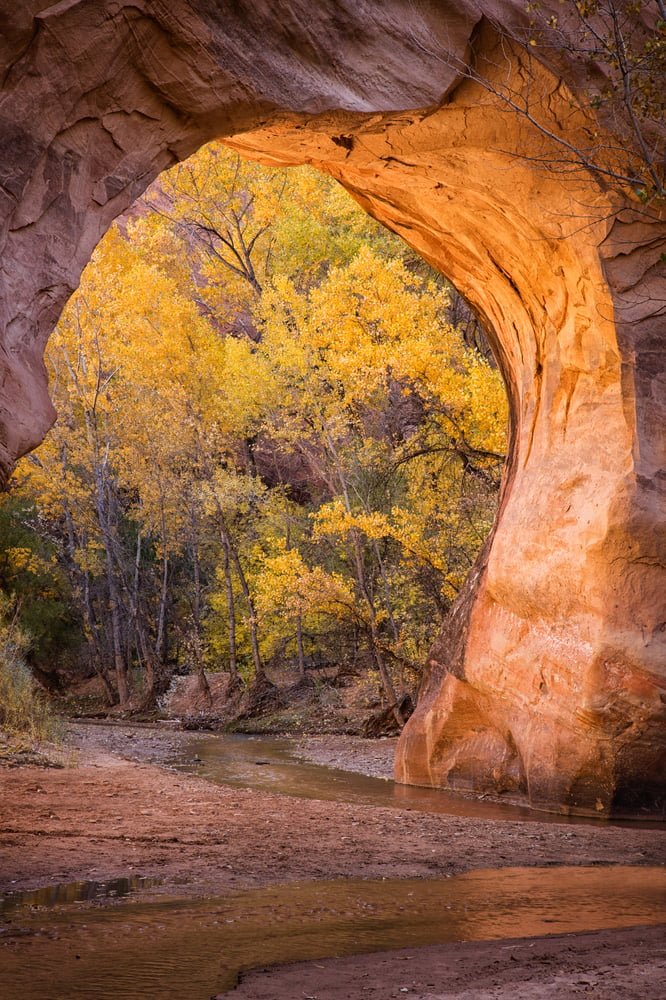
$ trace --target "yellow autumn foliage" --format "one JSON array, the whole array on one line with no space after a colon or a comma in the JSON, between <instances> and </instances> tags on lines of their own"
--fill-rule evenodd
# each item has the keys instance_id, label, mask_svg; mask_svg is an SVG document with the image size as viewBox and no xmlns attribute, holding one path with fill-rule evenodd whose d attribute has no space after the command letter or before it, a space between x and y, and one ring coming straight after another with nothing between
<instances>
[{"instance_id":1,"label":"yellow autumn foliage","mask_svg":"<svg viewBox=\"0 0 666 1000\"><path fill-rule=\"evenodd\" d=\"M111 656L110 608L123 620L116 627L135 666L167 671L184 649L201 649L207 667L249 662L258 626L261 656L272 656L297 625L317 644L335 622L336 640L347 629L349 649L363 639L386 661L418 663L461 585L491 523L506 430L506 395L497 369L467 345L448 319L451 290L411 264L405 246L370 221L336 183L308 169L285 173L242 162L217 142L162 176L130 217L111 229L99 246L48 347L47 359L60 420L43 446L21 466L24 482L49 530L60 533L87 637L98 655ZM32 555L19 549L11 556L29 568ZM126 655L115 638L115 660Z\"/></svg>"}]
</instances>

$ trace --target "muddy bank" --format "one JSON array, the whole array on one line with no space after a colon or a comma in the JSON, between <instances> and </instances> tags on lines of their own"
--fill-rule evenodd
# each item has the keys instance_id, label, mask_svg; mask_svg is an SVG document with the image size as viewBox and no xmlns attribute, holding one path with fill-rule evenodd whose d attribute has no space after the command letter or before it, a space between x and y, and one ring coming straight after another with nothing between
<instances>
[{"instance_id":1,"label":"muddy bank","mask_svg":"<svg viewBox=\"0 0 666 1000\"><path fill-rule=\"evenodd\" d=\"M132 874L161 878L165 892L177 884L179 894L194 895L223 891L228 886L246 887L311 878L436 877L482 867L567 864L661 864L666 858L666 830L603 825L571 826L550 823L491 821L345 803L289 798L261 791L213 785L192 776L175 773L147 761L168 759L189 740L188 734L153 727L84 725L71 728L64 768L4 768L0 809L0 888L29 888L51 882L90 878L117 878ZM353 753L354 740L333 742L335 761L340 764L344 746ZM369 745L368 754L391 755L390 743Z\"/></svg>"},{"instance_id":2,"label":"muddy bank","mask_svg":"<svg viewBox=\"0 0 666 1000\"><path fill-rule=\"evenodd\" d=\"M194 739L212 739L216 737L204 731L194 734L180 729L176 723L143 724L139 723L125 724L114 721L102 722L95 720L70 724L65 747L55 751L55 759L62 762L74 753L83 762L90 754L105 753L135 761L167 763ZM373 777L393 778L393 765L397 737L385 737L378 739L365 739L358 736L337 734L298 736L294 744L294 752L303 759L327 766L340 768Z\"/></svg>"},{"instance_id":3,"label":"muddy bank","mask_svg":"<svg viewBox=\"0 0 666 1000\"><path fill-rule=\"evenodd\" d=\"M363 739L357 736L337 735L304 737L298 741L298 753L303 759L328 766L340 768L379 778L393 779L393 766L397 737L385 737L375 740Z\"/></svg>"},{"instance_id":4,"label":"muddy bank","mask_svg":"<svg viewBox=\"0 0 666 1000\"><path fill-rule=\"evenodd\" d=\"M494 821L356 804L289 798L262 791L219 786L160 767L187 744L189 735L164 727L82 725L72 727L56 767L12 767L0 769L0 892L78 880L138 877L158 880L147 899L171 896L194 900L273 884L328 879L432 879L487 867L625 864L663 864L666 859L666 832L663 828ZM392 740L370 743L345 737L307 739L302 752L340 767L345 761L380 777L391 764ZM307 994L320 998L391 996L395 981L373 961L366 969L374 994L351 985L341 993L343 980L334 975L324 990ZM407 988L438 997L437 968L422 965L424 984ZM308 993L304 986L296 991L292 985L270 986L272 1000ZM21 948L20 940L0 937L2 947ZM617 989L611 994L595 991L596 997L635 996ZM634 990L636 976L626 967L627 984ZM627 931L607 932L617 944ZM357 965L348 982L361 981ZM481 945L465 945L471 955ZM648 987L641 997L655 999ZM561 944L563 961L570 944Z\"/></svg>"},{"instance_id":5,"label":"muddy bank","mask_svg":"<svg viewBox=\"0 0 666 1000\"><path fill-rule=\"evenodd\" d=\"M601 1000L653 1000L662 995L666 972L666 947L663 927L659 927L493 942L467 942L292 965L260 970L244 975L237 990L227 996L235 1000L278 1000L302 996L326 1000L383 1000L407 996L413 1000L568 1000L591 997Z\"/></svg>"}]
</instances>

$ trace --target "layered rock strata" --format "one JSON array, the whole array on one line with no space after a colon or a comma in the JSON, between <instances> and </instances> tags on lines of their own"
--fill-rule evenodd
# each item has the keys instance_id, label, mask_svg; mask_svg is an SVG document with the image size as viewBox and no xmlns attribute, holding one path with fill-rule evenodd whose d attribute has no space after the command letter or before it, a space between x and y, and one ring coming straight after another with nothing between
<instances>
[{"instance_id":1,"label":"layered rock strata","mask_svg":"<svg viewBox=\"0 0 666 1000\"><path fill-rule=\"evenodd\" d=\"M482 320L507 383L511 414L511 444L496 525L429 659L417 711L403 733L396 764L398 780L495 792L524 791L536 807L602 815L661 815L666 799L666 372L665 360L666 224L658 208L647 213L620 181L585 170L571 150L589 145L589 132L605 126L577 108L575 96L604 67L582 67L563 50L536 62L528 45L517 44L527 18L519 3L306 3L124 2L108 0L14 5L0 0L5 22L4 86L0 97L2 249L0 300L3 378L0 388L0 461L6 478L15 459L43 438L53 418L42 360L43 345L98 238L158 172L213 136L222 136L243 153L274 164L311 163L339 179L369 212L400 234L460 289Z\"/></svg>"}]
</instances>

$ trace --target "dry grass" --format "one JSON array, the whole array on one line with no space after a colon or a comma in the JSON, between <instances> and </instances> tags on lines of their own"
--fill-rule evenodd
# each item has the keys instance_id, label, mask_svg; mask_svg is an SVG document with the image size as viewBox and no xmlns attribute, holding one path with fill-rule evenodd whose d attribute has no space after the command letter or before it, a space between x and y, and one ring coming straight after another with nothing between
<instances>
[{"instance_id":1,"label":"dry grass","mask_svg":"<svg viewBox=\"0 0 666 1000\"><path fill-rule=\"evenodd\" d=\"M62 723L46 696L39 690L25 661L25 654L29 644L14 622L1 613L4 609L0 606L0 727L4 732L6 740L10 740L20 747L27 741L58 741L62 731Z\"/></svg>"}]
</instances>

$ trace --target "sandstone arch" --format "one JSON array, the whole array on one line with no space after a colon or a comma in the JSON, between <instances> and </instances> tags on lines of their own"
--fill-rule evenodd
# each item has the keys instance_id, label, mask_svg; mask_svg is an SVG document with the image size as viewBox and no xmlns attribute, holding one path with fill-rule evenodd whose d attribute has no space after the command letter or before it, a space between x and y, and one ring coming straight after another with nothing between
<instances>
[{"instance_id":1,"label":"sandstone arch","mask_svg":"<svg viewBox=\"0 0 666 1000\"><path fill-rule=\"evenodd\" d=\"M595 178L563 155L558 133L582 140L590 120L575 110L572 92L585 83L580 65L560 52L549 67L530 61L528 51L490 27L495 21L514 34L525 26L524 5L511 0L446 3L400 0L383 3L217 3L212 0L64 0L48 7L36 0L19 6L2 0L4 31L0 187L3 220L0 307L3 338L0 435L3 478L17 457L41 440L53 418L41 357L45 340L100 235L159 171L217 134L247 154L278 163L310 162L339 178L368 210L397 231L459 286L484 322L508 384L513 440L497 524L431 657L418 709L401 742L396 771L400 780L489 790L524 789L534 806L606 814L662 815L666 798L666 531L664 309L666 223L654 211L647 217L619 184ZM513 113L467 73L472 53L485 78L518 94L531 87L542 128Z\"/></svg>"}]
</instances>

